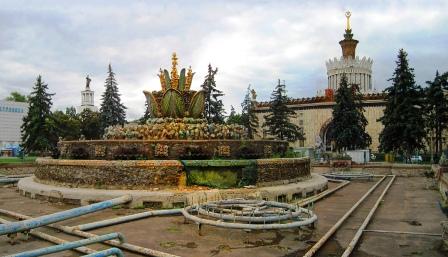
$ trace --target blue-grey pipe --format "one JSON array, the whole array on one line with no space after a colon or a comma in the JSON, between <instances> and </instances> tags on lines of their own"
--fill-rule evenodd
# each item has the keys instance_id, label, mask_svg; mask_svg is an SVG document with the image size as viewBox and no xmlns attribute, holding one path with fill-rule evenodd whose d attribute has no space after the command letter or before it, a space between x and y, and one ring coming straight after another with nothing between
<instances>
[{"instance_id":1,"label":"blue-grey pipe","mask_svg":"<svg viewBox=\"0 0 448 257\"><path fill-rule=\"evenodd\" d=\"M0 235L2 235L20 232L43 226L83 215L101 210L120 204L128 202L132 200L132 195L126 195L124 196L101 202L68 210L47 215L42 216L27 220L5 224L0 225Z\"/></svg>"},{"instance_id":2,"label":"blue-grey pipe","mask_svg":"<svg viewBox=\"0 0 448 257\"><path fill-rule=\"evenodd\" d=\"M77 241L69 242L57 245L39 249L23 252L8 256L9 257L35 257L39 256L46 255L72 249L82 246L88 245L105 241L114 239L118 239L122 242L124 242L124 238L122 234L118 233L112 233L103 235L90 238Z\"/></svg>"},{"instance_id":3,"label":"blue-grey pipe","mask_svg":"<svg viewBox=\"0 0 448 257\"><path fill-rule=\"evenodd\" d=\"M5 184L14 183L18 182L21 178L0 178L0 184Z\"/></svg>"},{"instance_id":4,"label":"blue-grey pipe","mask_svg":"<svg viewBox=\"0 0 448 257\"><path fill-rule=\"evenodd\" d=\"M169 210L159 210L143 212L125 216L110 219L84 224L73 226L72 229L84 231L90 230L103 227L114 225L131 221L149 217L151 216L172 215L178 215L182 214L181 209L171 209Z\"/></svg>"},{"instance_id":5,"label":"blue-grey pipe","mask_svg":"<svg viewBox=\"0 0 448 257\"><path fill-rule=\"evenodd\" d=\"M124 257L124 255L122 251L120 249L116 248L110 248L102 251L98 251L98 252L86 255L83 256L85 257L104 257L114 255L118 257Z\"/></svg>"}]
</instances>

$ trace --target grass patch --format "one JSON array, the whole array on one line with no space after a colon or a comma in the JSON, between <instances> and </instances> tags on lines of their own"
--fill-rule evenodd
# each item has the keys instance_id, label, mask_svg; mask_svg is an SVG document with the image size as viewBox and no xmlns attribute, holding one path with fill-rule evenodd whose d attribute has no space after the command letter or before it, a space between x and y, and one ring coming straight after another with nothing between
<instances>
[{"instance_id":1,"label":"grass patch","mask_svg":"<svg viewBox=\"0 0 448 257\"><path fill-rule=\"evenodd\" d=\"M19 157L0 157L0 164L9 164L26 163L31 163L35 162L35 161L37 157L31 156L33 157L24 157L24 159L22 159Z\"/></svg>"},{"instance_id":2,"label":"grass patch","mask_svg":"<svg viewBox=\"0 0 448 257\"><path fill-rule=\"evenodd\" d=\"M168 227L167 230L169 232L178 232L181 230L177 227Z\"/></svg>"}]
</instances>

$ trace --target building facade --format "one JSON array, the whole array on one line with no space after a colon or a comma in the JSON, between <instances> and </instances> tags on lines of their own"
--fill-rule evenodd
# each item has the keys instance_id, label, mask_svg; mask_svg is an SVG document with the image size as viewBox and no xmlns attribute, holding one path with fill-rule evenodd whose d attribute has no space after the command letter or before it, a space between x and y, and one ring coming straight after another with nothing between
<instances>
[{"instance_id":1,"label":"building facade","mask_svg":"<svg viewBox=\"0 0 448 257\"><path fill-rule=\"evenodd\" d=\"M90 84L91 80L88 75L86 78L86 85L84 90L82 91L81 92L81 106L78 106L77 111L79 113L80 113L86 109L88 109L92 111L98 111L98 109L94 104L94 91L90 89Z\"/></svg>"},{"instance_id":2,"label":"building facade","mask_svg":"<svg viewBox=\"0 0 448 257\"><path fill-rule=\"evenodd\" d=\"M367 57L359 58L356 54L356 47L358 43L353 37L349 19L351 14L346 12L347 24L344 36L344 39L339 42L342 50L342 56L338 58L334 58L326 62L328 84L324 96L318 96L310 98L306 98L290 99L288 106L294 110L296 115L291 121L303 129L305 136L305 140L296 142L291 146L296 147L319 147L323 146L326 150L332 150L332 143L328 138L332 131L332 112L335 104L334 99L334 93L338 88L342 75L346 74L349 84L358 86L363 96L364 115L368 121L366 132L372 137L372 143L369 148L373 151L378 151L379 143L379 135L383 127L382 123L377 120L383 116L385 107L384 94L380 93L375 93L372 81L372 70L373 60ZM270 106L270 102L255 102L255 112L259 120L260 128L259 126L257 138L268 138L269 136L261 126L265 121L264 116L268 114Z\"/></svg>"},{"instance_id":3,"label":"building facade","mask_svg":"<svg viewBox=\"0 0 448 257\"><path fill-rule=\"evenodd\" d=\"M21 142L21 126L23 122L23 117L27 114L28 108L28 103L24 102L19 102L0 100L0 149L18 146Z\"/></svg>"}]
</instances>

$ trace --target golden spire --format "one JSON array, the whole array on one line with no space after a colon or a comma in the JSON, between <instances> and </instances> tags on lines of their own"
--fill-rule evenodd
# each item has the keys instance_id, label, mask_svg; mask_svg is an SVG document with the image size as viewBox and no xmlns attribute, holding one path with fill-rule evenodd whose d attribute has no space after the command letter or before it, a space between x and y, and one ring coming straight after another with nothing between
<instances>
[{"instance_id":1,"label":"golden spire","mask_svg":"<svg viewBox=\"0 0 448 257\"><path fill-rule=\"evenodd\" d=\"M350 21L351 13L350 11L346 11L345 15L347 19L347 21L346 30L350 30L351 29L350 26Z\"/></svg>"},{"instance_id":2,"label":"golden spire","mask_svg":"<svg viewBox=\"0 0 448 257\"><path fill-rule=\"evenodd\" d=\"M177 61L178 59L175 52L172 55L172 63L171 80L171 88L177 89L178 87L179 75L177 71Z\"/></svg>"},{"instance_id":3,"label":"golden spire","mask_svg":"<svg viewBox=\"0 0 448 257\"><path fill-rule=\"evenodd\" d=\"M163 93L164 92L166 91L166 81L164 75L164 73L160 67L160 74L158 74L158 78L159 77Z\"/></svg>"},{"instance_id":4,"label":"golden spire","mask_svg":"<svg viewBox=\"0 0 448 257\"><path fill-rule=\"evenodd\" d=\"M192 69L190 65L187 73L187 74L185 86L185 90L190 90L191 85L194 73L193 74Z\"/></svg>"}]
</instances>

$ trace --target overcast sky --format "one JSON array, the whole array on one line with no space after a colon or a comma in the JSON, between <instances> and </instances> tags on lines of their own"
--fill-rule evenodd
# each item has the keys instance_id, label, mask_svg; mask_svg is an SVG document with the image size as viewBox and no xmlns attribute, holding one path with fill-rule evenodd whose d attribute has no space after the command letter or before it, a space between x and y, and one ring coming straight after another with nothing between
<instances>
[{"instance_id":1,"label":"overcast sky","mask_svg":"<svg viewBox=\"0 0 448 257\"><path fill-rule=\"evenodd\" d=\"M42 75L51 92L56 94L53 99L55 109L81 105L80 90L84 89L86 73L92 78L91 87L95 92L95 104L99 106L108 64L111 63L117 79L123 103L128 107L127 120L138 118L143 114L145 98L141 90L156 90L160 88L157 73L160 67L169 69L171 52L178 52L180 68L191 66L196 73L192 87L197 88L202 83L209 63L219 68L216 78L217 86L225 92L224 102L227 109L233 104L238 110L248 84L257 90L259 101L268 100L278 78L286 81L288 95L295 98L315 96L318 90L326 88L326 75L325 60L342 55L338 42L342 39L345 27L344 12L349 9L352 13L351 23L355 39L359 40L357 55L370 57L374 60L373 71L374 86L380 91L390 84L387 80L392 75L398 50L403 47L408 53L411 66L415 68L416 81L423 86L426 80L432 79L437 69L442 72L448 71L448 1L216 1L10 1L0 0L0 95L6 96L12 91L29 93L38 74Z\"/></svg>"}]
</instances>

